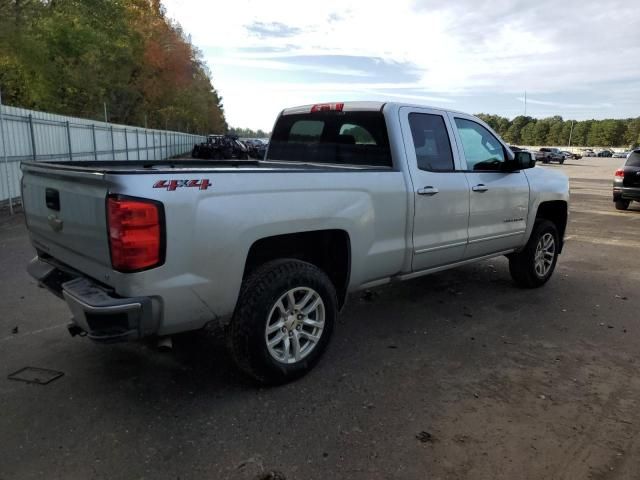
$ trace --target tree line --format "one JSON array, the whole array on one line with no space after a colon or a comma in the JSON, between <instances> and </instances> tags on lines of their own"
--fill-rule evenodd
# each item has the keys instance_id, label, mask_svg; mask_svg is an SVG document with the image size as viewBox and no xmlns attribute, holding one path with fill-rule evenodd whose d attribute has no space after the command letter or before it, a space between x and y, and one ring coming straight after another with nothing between
<instances>
[{"instance_id":1,"label":"tree line","mask_svg":"<svg viewBox=\"0 0 640 480\"><path fill-rule=\"evenodd\" d=\"M586 120L582 121L565 120L560 116L540 119L536 119L529 116L518 116L511 120L502 116L485 114L476 115L492 127L507 143L514 145L534 145L565 146L569 145L595 147L617 147L632 148L640 145L640 117L625 119Z\"/></svg>"},{"instance_id":2,"label":"tree line","mask_svg":"<svg viewBox=\"0 0 640 480\"><path fill-rule=\"evenodd\" d=\"M103 119L105 103L109 122L201 133L224 133L227 129L222 100L212 85L210 74L199 51L194 47L179 25L167 18L160 0L0 0L0 86L4 103L49 112L98 119Z\"/></svg>"},{"instance_id":3,"label":"tree line","mask_svg":"<svg viewBox=\"0 0 640 480\"><path fill-rule=\"evenodd\" d=\"M261 129L253 130L249 128L244 128L232 127L227 131L231 135L236 135L241 138L266 138L270 136L270 133L266 132Z\"/></svg>"}]
</instances>

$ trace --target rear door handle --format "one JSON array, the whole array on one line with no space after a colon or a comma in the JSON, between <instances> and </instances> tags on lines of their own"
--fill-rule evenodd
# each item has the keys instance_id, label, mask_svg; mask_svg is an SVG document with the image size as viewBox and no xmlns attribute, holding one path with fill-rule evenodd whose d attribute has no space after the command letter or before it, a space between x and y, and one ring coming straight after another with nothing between
<instances>
[{"instance_id":1,"label":"rear door handle","mask_svg":"<svg viewBox=\"0 0 640 480\"><path fill-rule=\"evenodd\" d=\"M472 187L472 190L475 192L484 192L488 190L488 187L483 184L479 184L477 185Z\"/></svg>"},{"instance_id":2,"label":"rear door handle","mask_svg":"<svg viewBox=\"0 0 640 480\"><path fill-rule=\"evenodd\" d=\"M416 194L421 195L432 196L440 192L439 191L438 189L432 186L426 186L426 187L418 189Z\"/></svg>"}]
</instances>

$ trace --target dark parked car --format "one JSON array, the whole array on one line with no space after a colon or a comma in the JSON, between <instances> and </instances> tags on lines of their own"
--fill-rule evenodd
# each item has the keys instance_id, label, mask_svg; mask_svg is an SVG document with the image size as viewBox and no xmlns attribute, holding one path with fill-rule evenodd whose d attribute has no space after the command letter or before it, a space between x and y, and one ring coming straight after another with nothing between
<instances>
[{"instance_id":1,"label":"dark parked car","mask_svg":"<svg viewBox=\"0 0 640 480\"><path fill-rule=\"evenodd\" d=\"M539 151L535 153L536 160L541 161L546 164L550 163L552 161L556 161L563 165L565 158L565 156L558 148L544 147L539 149Z\"/></svg>"},{"instance_id":2,"label":"dark parked car","mask_svg":"<svg viewBox=\"0 0 640 480\"><path fill-rule=\"evenodd\" d=\"M562 151L561 154L562 152L565 156L565 159L575 159L575 160L583 158L582 157L582 155L575 153L574 153L567 151Z\"/></svg>"},{"instance_id":3,"label":"dark parked car","mask_svg":"<svg viewBox=\"0 0 640 480\"><path fill-rule=\"evenodd\" d=\"M606 149L597 153L597 157L611 157L613 156L613 152L610 150L606 150Z\"/></svg>"},{"instance_id":4,"label":"dark parked car","mask_svg":"<svg viewBox=\"0 0 640 480\"><path fill-rule=\"evenodd\" d=\"M261 140L257 139L247 139L242 141L247 147L250 158L260 159L264 159L266 152L267 144Z\"/></svg>"},{"instance_id":5,"label":"dark parked car","mask_svg":"<svg viewBox=\"0 0 640 480\"><path fill-rule=\"evenodd\" d=\"M208 135L206 142L194 145L192 152L192 158L209 159L219 160L222 159L238 159L245 160L249 159L248 149L243 143L239 141L237 136L229 135Z\"/></svg>"},{"instance_id":6,"label":"dark parked car","mask_svg":"<svg viewBox=\"0 0 640 480\"><path fill-rule=\"evenodd\" d=\"M629 206L631 201L636 201L640 202L640 148L630 152L624 165L615 172L613 187L613 199L616 209L621 210L626 210Z\"/></svg>"}]
</instances>

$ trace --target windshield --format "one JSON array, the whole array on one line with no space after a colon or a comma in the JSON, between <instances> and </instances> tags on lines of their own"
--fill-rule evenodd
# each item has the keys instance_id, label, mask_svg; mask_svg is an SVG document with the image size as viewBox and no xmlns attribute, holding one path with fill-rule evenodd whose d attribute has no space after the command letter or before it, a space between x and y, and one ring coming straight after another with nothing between
<instances>
[{"instance_id":1,"label":"windshield","mask_svg":"<svg viewBox=\"0 0 640 480\"><path fill-rule=\"evenodd\" d=\"M332 111L301 114L284 115L280 117L274 128L267 155L267 160L277 160L318 163L391 167L392 163L386 126L383 114L379 112L343 112Z\"/></svg>"}]
</instances>

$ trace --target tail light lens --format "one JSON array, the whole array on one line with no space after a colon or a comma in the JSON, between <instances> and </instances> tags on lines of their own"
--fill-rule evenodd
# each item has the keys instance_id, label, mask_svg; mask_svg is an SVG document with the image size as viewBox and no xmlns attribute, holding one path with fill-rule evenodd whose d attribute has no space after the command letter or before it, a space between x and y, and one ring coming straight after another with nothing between
<instances>
[{"instance_id":1,"label":"tail light lens","mask_svg":"<svg viewBox=\"0 0 640 480\"><path fill-rule=\"evenodd\" d=\"M158 266L163 262L164 236L162 221L163 217L161 204L153 201L123 197L109 197L107 201L109 238L112 265L114 269L123 272L131 272L149 269Z\"/></svg>"},{"instance_id":2,"label":"tail light lens","mask_svg":"<svg viewBox=\"0 0 640 480\"><path fill-rule=\"evenodd\" d=\"M617 169L615 173L615 177L624 177L625 174L624 169L620 168L621 169Z\"/></svg>"}]
</instances>

